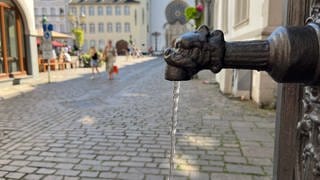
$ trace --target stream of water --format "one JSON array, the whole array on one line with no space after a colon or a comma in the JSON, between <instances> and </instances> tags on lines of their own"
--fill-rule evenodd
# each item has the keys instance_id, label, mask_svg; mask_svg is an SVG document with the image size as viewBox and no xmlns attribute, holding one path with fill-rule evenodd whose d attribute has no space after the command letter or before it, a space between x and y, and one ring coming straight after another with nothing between
<instances>
[{"instance_id":1,"label":"stream of water","mask_svg":"<svg viewBox=\"0 0 320 180\"><path fill-rule=\"evenodd\" d=\"M175 151L176 139L176 129L178 118L178 106L180 91L180 82L178 81L174 81L173 99L173 103L171 121L171 135L170 133L171 139L171 144L170 161L170 165L169 176L168 180L173 179L172 176L173 178L174 162Z\"/></svg>"}]
</instances>

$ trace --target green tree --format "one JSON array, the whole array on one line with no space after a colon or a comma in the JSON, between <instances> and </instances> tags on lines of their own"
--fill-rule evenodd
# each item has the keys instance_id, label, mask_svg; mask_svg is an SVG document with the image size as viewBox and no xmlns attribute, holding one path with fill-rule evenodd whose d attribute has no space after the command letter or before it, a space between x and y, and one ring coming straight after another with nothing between
<instances>
[{"instance_id":1,"label":"green tree","mask_svg":"<svg viewBox=\"0 0 320 180\"><path fill-rule=\"evenodd\" d=\"M83 46L84 42L84 33L83 29L79 28L74 28L72 31L73 35L74 33L76 43L79 49L80 48Z\"/></svg>"}]
</instances>

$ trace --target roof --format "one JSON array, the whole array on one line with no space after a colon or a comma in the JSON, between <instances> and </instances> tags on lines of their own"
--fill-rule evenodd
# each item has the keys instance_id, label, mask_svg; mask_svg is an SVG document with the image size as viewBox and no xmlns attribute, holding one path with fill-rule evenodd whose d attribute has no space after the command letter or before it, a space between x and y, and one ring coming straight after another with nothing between
<instances>
[{"instance_id":1,"label":"roof","mask_svg":"<svg viewBox=\"0 0 320 180\"><path fill-rule=\"evenodd\" d=\"M88 4L99 4L97 3L106 4L118 4L135 3L140 3L140 1L134 0L70 0L69 3L69 4L73 5Z\"/></svg>"}]
</instances>

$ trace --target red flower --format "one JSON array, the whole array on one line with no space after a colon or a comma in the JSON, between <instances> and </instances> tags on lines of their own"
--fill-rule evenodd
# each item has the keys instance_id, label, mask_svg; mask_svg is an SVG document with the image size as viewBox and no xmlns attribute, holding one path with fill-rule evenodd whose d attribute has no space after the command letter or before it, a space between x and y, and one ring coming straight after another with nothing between
<instances>
[{"instance_id":1,"label":"red flower","mask_svg":"<svg viewBox=\"0 0 320 180\"><path fill-rule=\"evenodd\" d=\"M204 6L200 3L196 6L196 10L199 12L203 12L204 8Z\"/></svg>"}]
</instances>

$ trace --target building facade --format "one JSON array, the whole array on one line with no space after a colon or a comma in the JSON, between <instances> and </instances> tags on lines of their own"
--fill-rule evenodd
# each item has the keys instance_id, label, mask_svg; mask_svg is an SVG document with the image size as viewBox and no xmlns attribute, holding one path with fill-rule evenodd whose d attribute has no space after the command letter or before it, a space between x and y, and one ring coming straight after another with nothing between
<instances>
[{"instance_id":1,"label":"building facade","mask_svg":"<svg viewBox=\"0 0 320 180\"><path fill-rule=\"evenodd\" d=\"M282 24L282 0L211 0L211 4L207 4L210 10L210 14L206 18L211 29L220 29L224 32L226 41L260 40L262 39L266 39L275 28L276 27ZM267 73L248 70L238 70L228 69L222 71L216 75L216 79L220 86L220 90L224 93L231 94L238 97L247 98L252 98L258 105L262 106L272 104L275 102L276 88L276 83L271 79Z\"/></svg>"},{"instance_id":2,"label":"building facade","mask_svg":"<svg viewBox=\"0 0 320 180\"><path fill-rule=\"evenodd\" d=\"M36 36L36 32L34 26L34 11L33 4L28 0L2 0L0 3L0 79L1 85L7 83L11 84L17 79L22 79L25 77L34 76L38 74L37 56Z\"/></svg>"},{"instance_id":3,"label":"building facade","mask_svg":"<svg viewBox=\"0 0 320 180\"><path fill-rule=\"evenodd\" d=\"M118 54L122 54L128 49L124 46L129 46L131 45L145 52L150 45L149 39L150 35L149 29L150 5L149 0L142 0L138 1L132 0L117 0L119 1L111 0L72 0L69 4L69 8L68 13L77 17L85 15L85 22L80 23L85 35L84 45L83 47L84 51L88 50L91 46L95 46L98 50L103 50L108 41L110 40L117 46Z\"/></svg>"},{"instance_id":4,"label":"building facade","mask_svg":"<svg viewBox=\"0 0 320 180\"><path fill-rule=\"evenodd\" d=\"M69 0L34 0L34 5L35 23L36 29L42 29L42 22L43 16L47 17L48 22L53 25L54 31L65 33L69 33L70 31L69 25L67 17L68 5Z\"/></svg>"}]
</instances>

